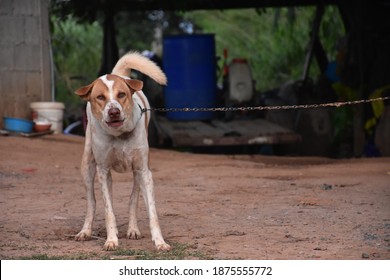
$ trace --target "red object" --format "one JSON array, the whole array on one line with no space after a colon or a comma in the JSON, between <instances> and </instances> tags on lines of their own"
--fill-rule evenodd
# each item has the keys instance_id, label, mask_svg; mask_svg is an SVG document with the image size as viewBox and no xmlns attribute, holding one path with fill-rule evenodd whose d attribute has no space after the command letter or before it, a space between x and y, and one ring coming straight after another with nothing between
<instances>
[{"instance_id":1,"label":"red object","mask_svg":"<svg viewBox=\"0 0 390 280\"><path fill-rule=\"evenodd\" d=\"M233 63L238 63L247 64L248 62L248 60L244 58L234 58L233 61Z\"/></svg>"},{"instance_id":2,"label":"red object","mask_svg":"<svg viewBox=\"0 0 390 280\"><path fill-rule=\"evenodd\" d=\"M35 123L34 126L34 131L37 132L41 132L46 131L50 129L52 124L50 123Z\"/></svg>"},{"instance_id":3,"label":"red object","mask_svg":"<svg viewBox=\"0 0 390 280\"><path fill-rule=\"evenodd\" d=\"M228 50L225 48L223 52L224 60L223 71L223 75L226 76L228 75L228 67L227 62L228 54Z\"/></svg>"},{"instance_id":4,"label":"red object","mask_svg":"<svg viewBox=\"0 0 390 280\"><path fill-rule=\"evenodd\" d=\"M34 168L23 168L22 171L26 173L32 173L36 171L38 169Z\"/></svg>"}]
</instances>

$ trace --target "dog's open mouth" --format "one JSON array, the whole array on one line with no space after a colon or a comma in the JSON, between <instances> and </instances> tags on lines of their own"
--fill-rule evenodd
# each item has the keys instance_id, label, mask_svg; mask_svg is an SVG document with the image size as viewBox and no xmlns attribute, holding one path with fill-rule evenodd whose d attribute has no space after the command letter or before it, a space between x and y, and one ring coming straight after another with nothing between
<instances>
[{"instance_id":1,"label":"dog's open mouth","mask_svg":"<svg viewBox=\"0 0 390 280\"><path fill-rule=\"evenodd\" d=\"M111 120L107 122L106 122L108 126L113 127L119 127L123 125L124 121L125 120L121 120L117 119L119 120Z\"/></svg>"}]
</instances>

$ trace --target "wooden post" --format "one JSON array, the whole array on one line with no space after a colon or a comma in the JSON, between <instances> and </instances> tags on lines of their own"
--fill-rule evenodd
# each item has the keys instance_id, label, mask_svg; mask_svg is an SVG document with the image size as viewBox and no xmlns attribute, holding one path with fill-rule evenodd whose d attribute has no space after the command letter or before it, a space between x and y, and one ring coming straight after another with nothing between
<instances>
[{"instance_id":1,"label":"wooden post","mask_svg":"<svg viewBox=\"0 0 390 280\"><path fill-rule=\"evenodd\" d=\"M306 56L304 67L304 71L302 77L302 81L304 81L307 79L309 72L312 59L314 50L314 48L318 34L321 21L324 11L324 6L322 5L318 5L316 9L316 14L313 23L312 28L311 37L309 45L309 50Z\"/></svg>"}]
</instances>

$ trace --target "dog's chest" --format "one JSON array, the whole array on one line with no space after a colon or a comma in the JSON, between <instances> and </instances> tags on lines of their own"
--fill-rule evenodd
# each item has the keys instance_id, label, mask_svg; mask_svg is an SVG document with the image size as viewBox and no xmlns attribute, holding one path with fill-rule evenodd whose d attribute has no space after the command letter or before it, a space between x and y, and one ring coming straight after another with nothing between
<instances>
[{"instance_id":1,"label":"dog's chest","mask_svg":"<svg viewBox=\"0 0 390 280\"><path fill-rule=\"evenodd\" d=\"M124 172L130 169L131 169L132 165L133 157L132 153L124 147L113 147L108 155L109 159L108 161L111 163L111 168L115 170L117 172Z\"/></svg>"},{"instance_id":2,"label":"dog's chest","mask_svg":"<svg viewBox=\"0 0 390 280\"><path fill-rule=\"evenodd\" d=\"M112 169L118 172L124 172L128 170L131 170L135 155L135 150L125 141L116 140L118 141L96 141L93 146L93 153L98 165L103 166L106 168Z\"/></svg>"}]
</instances>

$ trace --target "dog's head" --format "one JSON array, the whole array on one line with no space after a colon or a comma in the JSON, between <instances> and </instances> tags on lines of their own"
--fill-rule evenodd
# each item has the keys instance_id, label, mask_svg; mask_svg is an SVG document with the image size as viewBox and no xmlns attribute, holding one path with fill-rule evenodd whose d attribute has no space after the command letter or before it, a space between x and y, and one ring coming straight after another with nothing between
<instances>
[{"instance_id":1,"label":"dog's head","mask_svg":"<svg viewBox=\"0 0 390 280\"><path fill-rule=\"evenodd\" d=\"M120 130L118 131L126 130L125 124L133 123L133 112L134 104L132 96L135 92L141 90L143 86L143 82L135 79L131 79L111 74L108 74L100 77L90 84L86 86L82 87L75 91L75 93L85 100L89 101L91 104L92 115L101 122L102 127L109 131Z\"/></svg>"}]
</instances>

